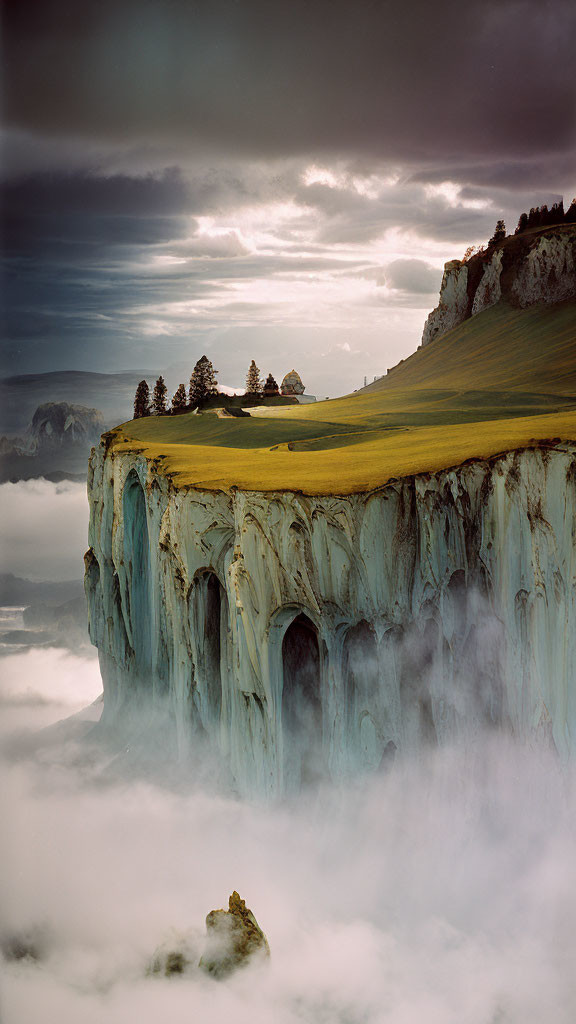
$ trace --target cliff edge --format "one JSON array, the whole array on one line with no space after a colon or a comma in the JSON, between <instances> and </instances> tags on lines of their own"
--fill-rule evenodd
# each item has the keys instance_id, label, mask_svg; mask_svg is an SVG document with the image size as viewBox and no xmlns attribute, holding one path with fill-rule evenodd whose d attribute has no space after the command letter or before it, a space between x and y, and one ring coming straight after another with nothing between
<instances>
[{"instance_id":1,"label":"cliff edge","mask_svg":"<svg viewBox=\"0 0 576 1024\"><path fill-rule=\"evenodd\" d=\"M504 300L515 308L525 308L539 303L552 304L576 299L576 224L561 224L555 226L511 236L464 261L453 260L445 264L438 306L428 315L422 338L422 346L426 346L470 318Z\"/></svg>"}]
</instances>

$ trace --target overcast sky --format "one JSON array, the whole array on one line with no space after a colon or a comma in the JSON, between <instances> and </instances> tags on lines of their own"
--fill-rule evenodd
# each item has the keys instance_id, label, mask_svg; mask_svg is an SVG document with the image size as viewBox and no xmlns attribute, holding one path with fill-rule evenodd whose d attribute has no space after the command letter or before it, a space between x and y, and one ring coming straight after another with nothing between
<instances>
[{"instance_id":1,"label":"overcast sky","mask_svg":"<svg viewBox=\"0 0 576 1024\"><path fill-rule=\"evenodd\" d=\"M488 238L501 215L511 231L524 208L576 194L575 99L576 6L572 0L439 0L81 0L6 0L4 41L5 319L3 373L80 369L107 371L145 367L185 379L203 351L213 359L222 384L242 385L249 359L279 377L295 366L310 391L322 397L347 392L417 347L426 315L436 303L443 263Z\"/></svg>"}]
</instances>

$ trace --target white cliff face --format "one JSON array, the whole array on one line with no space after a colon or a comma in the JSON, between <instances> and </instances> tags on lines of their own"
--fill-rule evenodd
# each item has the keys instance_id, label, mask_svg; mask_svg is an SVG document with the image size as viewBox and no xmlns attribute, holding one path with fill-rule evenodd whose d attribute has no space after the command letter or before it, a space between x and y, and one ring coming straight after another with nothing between
<instances>
[{"instance_id":1,"label":"white cliff face","mask_svg":"<svg viewBox=\"0 0 576 1024\"><path fill-rule=\"evenodd\" d=\"M468 303L467 287L468 269L467 265L458 260L454 260L445 264L440 293L439 305L429 314L424 329L422 345L426 345L464 321L467 317Z\"/></svg>"},{"instance_id":2,"label":"white cliff face","mask_svg":"<svg viewBox=\"0 0 576 1024\"><path fill-rule=\"evenodd\" d=\"M503 253L501 249L500 251L496 252L484 267L481 279L475 293L471 311L472 316L496 304L502 296L501 285L502 261Z\"/></svg>"},{"instance_id":3,"label":"white cliff face","mask_svg":"<svg viewBox=\"0 0 576 1024\"><path fill-rule=\"evenodd\" d=\"M469 318L496 304L502 297L516 306L525 307L540 303L551 304L570 299L576 299L576 230L560 231L549 229L547 233L533 237L521 235L508 240L510 244L487 255L474 255L466 265L457 260L446 263L441 288L439 305L429 314L424 329L422 341L423 347ZM472 272L477 283L470 287Z\"/></svg>"},{"instance_id":4,"label":"white cliff face","mask_svg":"<svg viewBox=\"0 0 576 1024\"><path fill-rule=\"evenodd\" d=\"M565 237L541 237L537 245L533 247L520 267L512 284L512 291L519 305L523 307L542 302L549 304L559 302L576 297L576 244L567 244Z\"/></svg>"},{"instance_id":5,"label":"white cliff face","mask_svg":"<svg viewBox=\"0 0 576 1024\"><path fill-rule=\"evenodd\" d=\"M264 793L293 788L324 770L336 777L379 769L395 753L477 734L498 725L524 738L543 733L565 758L576 744L576 448L559 446L552 450L527 450L445 472L395 481L373 493L340 497L314 497L283 493L217 493L173 489L165 477L141 456L105 454L102 447L93 454L89 482L91 514L86 576L92 642L98 647L105 690L103 726L150 703L175 719L181 759L206 734L241 792Z\"/></svg>"}]
</instances>

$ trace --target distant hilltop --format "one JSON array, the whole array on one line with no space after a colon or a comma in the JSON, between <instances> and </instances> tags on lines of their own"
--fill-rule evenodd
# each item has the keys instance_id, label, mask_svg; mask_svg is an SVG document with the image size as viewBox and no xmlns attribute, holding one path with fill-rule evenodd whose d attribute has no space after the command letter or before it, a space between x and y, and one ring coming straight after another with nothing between
<instances>
[{"instance_id":1,"label":"distant hilltop","mask_svg":"<svg viewBox=\"0 0 576 1024\"><path fill-rule=\"evenodd\" d=\"M429 314L423 332L422 345L426 346L463 322L503 300L518 309L542 303L551 304L576 299L576 223L565 222L543 227L520 229L513 235L498 237L498 231L485 248L475 253L468 252L462 260L454 260L445 264L438 306Z\"/></svg>"}]
</instances>

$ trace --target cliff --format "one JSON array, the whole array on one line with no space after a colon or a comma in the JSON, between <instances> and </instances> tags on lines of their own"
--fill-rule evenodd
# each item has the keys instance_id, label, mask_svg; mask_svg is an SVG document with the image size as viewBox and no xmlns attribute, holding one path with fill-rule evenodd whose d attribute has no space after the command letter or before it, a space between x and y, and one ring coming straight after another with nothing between
<instances>
[{"instance_id":1,"label":"cliff","mask_svg":"<svg viewBox=\"0 0 576 1024\"><path fill-rule=\"evenodd\" d=\"M405 478L368 494L333 497L175 489L159 469L139 455L94 452L89 483L91 514L86 576L92 642L98 646L105 691L104 725L147 704L168 705L176 723L180 758L206 734L242 792L263 792L294 787L326 770L336 777L360 770L378 770L393 753L476 734L486 727L503 726L522 737L544 732L564 757L573 751L576 734L575 653L576 537L576 446L557 444L472 463L449 472Z\"/></svg>"},{"instance_id":2,"label":"cliff","mask_svg":"<svg viewBox=\"0 0 576 1024\"><path fill-rule=\"evenodd\" d=\"M576 226L567 224L508 237L502 242L470 258L466 263L455 259L445 265L438 306L430 313L425 325L422 340L423 347L444 335L453 328L504 299L513 306L523 308L540 303L552 304L576 298Z\"/></svg>"},{"instance_id":3,"label":"cliff","mask_svg":"<svg viewBox=\"0 0 576 1024\"><path fill-rule=\"evenodd\" d=\"M480 742L485 730L500 728L528 742L538 736L567 758L576 744L576 529L576 303L568 301L519 308L502 298L450 330L440 345L428 345L403 362L392 375L349 397L305 407L252 411L250 418L220 417L215 413L147 418L124 424L104 436L89 465L90 548L85 561L91 640L98 647L105 692L102 728L124 721L174 723L176 739L165 746L183 761L206 741L239 790L246 793L289 791L327 774L334 778L386 769L395 754L460 739ZM478 296L495 295L494 261ZM537 296L535 271L526 270L531 296ZM523 279L521 267L510 287Z\"/></svg>"}]
</instances>

